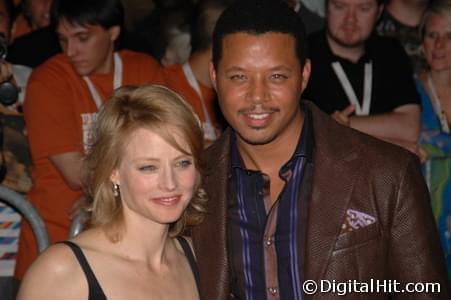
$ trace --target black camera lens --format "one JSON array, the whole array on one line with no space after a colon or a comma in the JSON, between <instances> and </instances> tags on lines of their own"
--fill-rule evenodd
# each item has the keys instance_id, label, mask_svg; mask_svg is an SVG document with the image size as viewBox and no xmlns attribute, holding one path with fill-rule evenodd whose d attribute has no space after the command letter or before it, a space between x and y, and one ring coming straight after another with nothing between
<instances>
[{"instance_id":1,"label":"black camera lens","mask_svg":"<svg viewBox=\"0 0 451 300\"><path fill-rule=\"evenodd\" d=\"M13 104L17 101L19 92L17 87L15 85L8 81L7 81L0 84L0 103L5 106L8 106Z\"/></svg>"}]
</instances>

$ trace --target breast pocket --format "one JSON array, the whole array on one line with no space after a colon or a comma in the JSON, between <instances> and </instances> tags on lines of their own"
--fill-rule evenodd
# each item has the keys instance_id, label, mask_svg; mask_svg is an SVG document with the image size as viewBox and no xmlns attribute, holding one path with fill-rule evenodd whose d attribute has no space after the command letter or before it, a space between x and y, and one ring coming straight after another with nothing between
<instances>
[{"instance_id":1,"label":"breast pocket","mask_svg":"<svg viewBox=\"0 0 451 300\"><path fill-rule=\"evenodd\" d=\"M363 228L358 229L350 232L343 233L339 235L334 248L334 252L357 247L362 246L371 241L381 238L381 232L379 227L377 223Z\"/></svg>"}]
</instances>

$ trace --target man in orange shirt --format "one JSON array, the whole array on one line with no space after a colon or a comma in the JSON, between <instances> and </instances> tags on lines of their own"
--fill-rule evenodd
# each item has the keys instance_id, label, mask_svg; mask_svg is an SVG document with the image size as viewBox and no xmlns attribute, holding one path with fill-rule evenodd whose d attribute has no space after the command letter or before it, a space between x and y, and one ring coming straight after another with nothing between
<instances>
[{"instance_id":1,"label":"man in orange shirt","mask_svg":"<svg viewBox=\"0 0 451 300\"><path fill-rule=\"evenodd\" d=\"M192 53L188 61L182 65L173 65L166 68L164 72L166 81L168 86L183 96L192 106L202 122L204 131L204 137L206 141L214 141L220 133L220 128L218 114L220 114L216 99L216 94L213 90L209 75L208 64L212 58L212 35L214 26L221 13L227 6L230 0L215 0L211 1L200 1L196 10L193 24L191 26L191 37Z\"/></svg>"},{"instance_id":2,"label":"man in orange shirt","mask_svg":"<svg viewBox=\"0 0 451 300\"><path fill-rule=\"evenodd\" d=\"M32 72L28 87L24 110L33 162L33 186L28 196L46 222L52 242L67 239L70 222L70 212L77 200L83 197L80 178L82 159L90 144L91 130L98 110L106 100L113 90L123 85L136 85L150 83L162 83L159 63L149 56L128 51L115 52L115 43L119 36L124 15L121 0L54 0L51 11L52 23L56 29L63 52L53 57ZM27 268L36 257L36 242L29 226L23 221L15 278L22 278Z\"/></svg>"}]
</instances>

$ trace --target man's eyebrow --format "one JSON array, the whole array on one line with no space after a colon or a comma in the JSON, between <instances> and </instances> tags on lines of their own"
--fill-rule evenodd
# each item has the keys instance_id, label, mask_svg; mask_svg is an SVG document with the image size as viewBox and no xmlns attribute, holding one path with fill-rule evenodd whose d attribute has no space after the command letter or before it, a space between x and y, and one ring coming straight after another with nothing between
<instances>
[{"instance_id":1,"label":"man's eyebrow","mask_svg":"<svg viewBox=\"0 0 451 300\"><path fill-rule=\"evenodd\" d=\"M288 67L290 66L282 65L279 65L272 67L267 70L274 71L282 70L285 71L292 71L292 68ZM226 69L225 68L225 72L241 71L245 71L246 69L242 67L238 66L232 66Z\"/></svg>"},{"instance_id":2,"label":"man's eyebrow","mask_svg":"<svg viewBox=\"0 0 451 300\"><path fill-rule=\"evenodd\" d=\"M272 71L282 70L285 71L292 71L292 68L288 67L290 66L282 65L277 65L279 66L275 66L269 69Z\"/></svg>"},{"instance_id":3,"label":"man's eyebrow","mask_svg":"<svg viewBox=\"0 0 451 300\"><path fill-rule=\"evenodd\" d=\"M242 71L246 70L242 67L236 66L232 66L230 67L226 69L225 68L225 72L238 71Z\"/></svg>"}]
</instances>

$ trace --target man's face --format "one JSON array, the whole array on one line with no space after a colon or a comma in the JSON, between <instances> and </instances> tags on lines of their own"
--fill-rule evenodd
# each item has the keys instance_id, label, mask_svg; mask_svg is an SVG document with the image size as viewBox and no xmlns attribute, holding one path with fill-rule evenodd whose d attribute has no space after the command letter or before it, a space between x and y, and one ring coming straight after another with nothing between
<instances>
[{"instance_id":1,"label":"man's face","mask_svg":"<svg viewBox=\"0 0 451 300\"><path fill-rule=\"evenodd\" d=\"M295 40L291 35L282 33L268 33L256 35L245 33L233 33L225 36L222 42L222 56L216 70L210 63L210 75L218 94L219 102L224 116L237 133L239 141L253 145L264 145L276 141L287 141L291 139L297 139L302 122L302 114L299 108L300 96L306 85L310 74L310 64L308 60L302 68L295 50Z\"/></svg>"},{"instance_id":2,"label":"man's face","mask_svg":"<svg viewBox=\"0 0 451 300\"><path fill-rule=\"evenodd\" d=\"M118 37L121 29L117 26L106 29L99 25L85 25L83 26L69 23L64 18L58 23L57 31L60 43L64 53L67 57L79 75L83 76L95 73L108 73L112 64L112 60L114 48L114 42Z\"/></svg>"},{"instance_id":3,"label":"man's face","mask_svg":"<svg viewBox=\"0 0 451 300\"><path fill-rule=\"evenodd\" d=\"M33 29L37 29L42 28L49 25L50 21L50 9L52 2L52 0L29 0L29 11L32 22Z\"/></svg>"},{"instance_id":4,"label":"man's face","mask_svg":"<svg viewBox=\"0 0 451 300\"><path fill-rule=\"evenodd\" d=\"M8 11L7 10L4 1L0 1L0 33L4 33L6 37L7 41L9 41L10 35L10 27Z\"/></svg>"},{"instance_id":5,"label":"man's face","mask_svg":"<svg viewBox=\"0 0 451 300\"><path fill-rule=\"evenodd\" d=\"M349 48L359 47L362 46L371 34L382 9L382 5L378 5L377 0L329 0L327 8L327 33L329 37L342 47Z\"/></svg>"}]
</instances>

